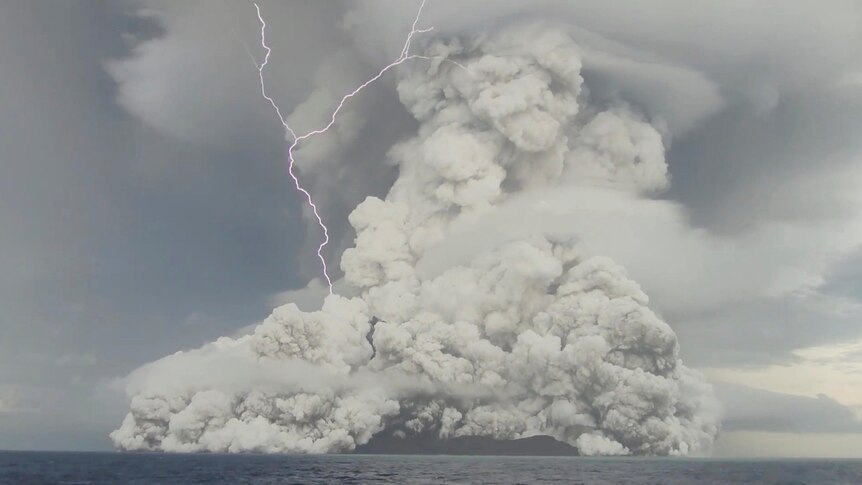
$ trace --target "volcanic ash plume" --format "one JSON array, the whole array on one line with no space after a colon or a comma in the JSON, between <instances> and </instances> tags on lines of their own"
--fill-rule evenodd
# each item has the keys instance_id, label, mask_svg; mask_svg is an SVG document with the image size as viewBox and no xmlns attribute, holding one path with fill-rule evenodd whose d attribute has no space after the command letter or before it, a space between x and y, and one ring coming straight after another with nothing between
<instances>
[{"instance_id":1,"label":"volcanic ash plume","mask_svg":"<svg viewBox=\"0 0 862 485\"><path fill-rule=\"evenodd\" d=\"M345 452L381 433L399 438L481 436L505 440L546 434L577 447L582 454L683 454L710 447L718 429L716 406L709 384L679 361L676 335L648 306L648 297L616 262L592 252L578 234L566 234L564 229L496 242L431 272L418 270L424 254L451 236L453 226L468 224L509 207L502 203L562 185L638 194L662 190L668 183L662 135L633 108L621 103L599 107L590 101L583 79L577 45L562 31L534 26L511 28L481 39L437 41L424 49L433 59L402 73L397 89L402 101L419 122L418 133L390 149L388 162L397 166L400 174L384 200L368 197L348 217L357 237L340 261L348 296L328 295L320 311L304 312L291 303L278 308L250 334L236 339L224 338L196 350L176 354L141 368L129 377L130 412L111 438L119 449L137 450L240 452Z\"/></svg>"}]
</instances>

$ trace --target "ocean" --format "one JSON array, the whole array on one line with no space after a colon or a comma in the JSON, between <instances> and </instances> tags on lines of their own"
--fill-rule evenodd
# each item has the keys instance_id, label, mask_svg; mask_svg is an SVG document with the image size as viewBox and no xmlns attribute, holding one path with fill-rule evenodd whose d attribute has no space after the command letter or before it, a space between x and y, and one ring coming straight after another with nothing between
<instances>
[{"instance_id":1,"label":"ocean","mask_svg":"<svg viewBox=\"0 0 862 485\"><path fill-rule=\"evenodd\" d=\"M135 484L385 484L637 484L664 485L689 484L768 484L795 485L862 484L862 460L728 460L706 459L541 457L378 455L244 455L89 453L59 452L0 452L0 484L52 485L57 484L75 485L94 484L114 485Z\"/></svg>"}]
</instances>

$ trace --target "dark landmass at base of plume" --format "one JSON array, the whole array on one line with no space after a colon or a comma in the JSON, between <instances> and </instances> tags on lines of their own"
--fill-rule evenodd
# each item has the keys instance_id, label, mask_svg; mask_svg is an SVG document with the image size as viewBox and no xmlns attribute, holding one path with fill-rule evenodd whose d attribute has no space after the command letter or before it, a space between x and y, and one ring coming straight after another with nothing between
<instances>
[{"instance_id":1,"label":"dark landmass at base of plume","mask_svg":"<svg viewBox=\"0 0 862 485\"><path fill-rule=\"evenodd\" d=\"M577 449L565 443L559 441L549 436L537 436L513 440L498 440L486 437L469 436L459 437L443 440L436 438L418 438L412 437L408 439L387 435L377 434L369 442L356 448L354 453L361 454L423 454L456 455L497 455L520 456L578 456Z\"/></svg>"}]
</instances>

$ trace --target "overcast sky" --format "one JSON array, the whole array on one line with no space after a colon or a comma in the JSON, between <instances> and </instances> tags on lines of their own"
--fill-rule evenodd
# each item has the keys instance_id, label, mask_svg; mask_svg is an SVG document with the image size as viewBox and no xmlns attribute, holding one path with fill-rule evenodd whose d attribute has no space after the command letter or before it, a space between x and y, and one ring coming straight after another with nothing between
<instances>
[{"instance_id":1,"label":"overcast sky","mask_svg":"<svg viewBox=\"0 0 862 485\"><path fill-rule=\"evenodd\" d=\"M257 72L249 54L260 59L256 16L251 2L65 1L0 0L0 449L109 450L108 434L122 419L127 407L115 381L147 362L228 335L267 316L275 304L313 292L292 293L318 274L312 248L318 240L286 173L282 129L259 94ZM684 361L714 379L727 416L715 453L734 456L807 454L850 455L862 454L862 112L862 7L855 1L731 1L693 7L687 2L621 2L609 7L602 1L478 1L430 0L427 20L439 34L486 29L523 17L548 17L569 27L591 57L583 76L598 96L612 92L668 125L670 188L651 203L674 208L674 219L656 222L650 211L606 229L583 223L643 286L655 307L678 334ZM356 2L261 2L271 24L273 93L299 124L315 122L315 108L392 57L415 6L393 0L365 0ZM415 130L415 123L399 102L393 79L384 78L351 107L361 138L345 133L298 153L334 232L330 261L352 240L345 215L364 196L385 193L393 179L391 168L375 168L393 143ZM652 235L652 224L667 230Z\"/></svg>"}]
</instances>

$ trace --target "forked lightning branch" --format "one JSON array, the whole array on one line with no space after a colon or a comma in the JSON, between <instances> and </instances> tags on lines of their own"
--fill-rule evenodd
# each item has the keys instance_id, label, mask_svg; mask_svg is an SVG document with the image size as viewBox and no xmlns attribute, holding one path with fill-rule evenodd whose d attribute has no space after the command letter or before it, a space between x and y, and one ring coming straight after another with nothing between
<instances>
[{"instance_id":1,"label":"forked lightning branch","mask_svg":"<svg viewBox=\"0 0 862 485\"><path fill-rule=\"evenodd\" d=\"M295 164L294 151L301 142L314 136L327 132L335 123L338 115L348 100L354 97L367 87L382 77L386 72L410 59L430 59L430 57L409 54L411 43L415 35L431 31L433 27L422 29L416 28L427 0L422 0L412 24L399 57L394 61L381 69L372 77L342 97L340 101L332 112L328 123L321 128L299 135L289 126L279 106L267 92L264 76L264 71L269 61L272 51L266 40L266 24L258 4L254 4L261 27L260 32L261 47L266 51L263 61L257 65L260 82L261 94L272 106L278 118L285 130L285 135L290 143L287 151L288 163L288 172L295 185L296 190L304 196L317 222L323 233L323 238L317 248L317 256L321 263L323 276L326 281L330 295L333 290L332 278L329 273L323 252L330 240L329 231L311 194L301 183L296 171Z\"/></svg>"}]
</instances>

